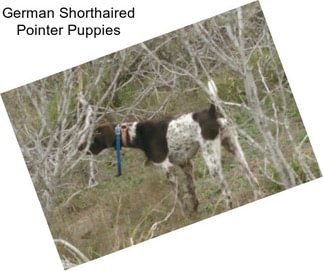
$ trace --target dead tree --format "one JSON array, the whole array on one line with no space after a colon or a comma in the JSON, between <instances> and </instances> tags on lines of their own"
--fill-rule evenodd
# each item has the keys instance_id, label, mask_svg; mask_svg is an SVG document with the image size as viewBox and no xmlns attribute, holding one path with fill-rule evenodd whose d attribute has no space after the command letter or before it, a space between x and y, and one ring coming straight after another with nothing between
<instances>
[{"instance_id":1,"label":"dead tree","mask_svg":"<svg viewBox=\"0 0 323 271\"><path fill-rule=\"evenodd\" d=\"M219 17L220 26L215 19L213 26L215 28L206 27L204 23L194 25L195 32L201 39L209 49L213 52L217 59L238 75L243 81L244 89L246 96L246 104L235 104L238 106L247 108L251 115L253 120L261 135L264 142L263 144L257 144L274 167L279 179L274 181L286 188L292 187L301 181L281 149L278 137L280 127L286 131L291 142L294 150L308 179L314 177L309 167L303 159L302 155L297 147L289 130L287 117L284 113L281 118L278 116L273 97L273 90L270 89L259 65L257 69L252 68L251 60L256 51L260 57L264 48L271 50L270 58L267 62L273 61L277 54L272 52L274 47L267 27L264 18L258 9L238 8L238 9ZM263 108L263 99L271 99L274 114L274 118L269 117L265 112ZM278 64L275 71L279 76L280 85L277 86L276 94L280 94L284 102L284 96L285 90L282 85L283 71L278 73ZM270 126L273 122L276 127L276 137L272 132ZM260 100L259 94L264 92L266 96ZM262 82L262 92L259 85L256 80ZM286 100L284 106L286 114ZM248 21L251 17L253 22Z\"/></svg>"}]
</instances>

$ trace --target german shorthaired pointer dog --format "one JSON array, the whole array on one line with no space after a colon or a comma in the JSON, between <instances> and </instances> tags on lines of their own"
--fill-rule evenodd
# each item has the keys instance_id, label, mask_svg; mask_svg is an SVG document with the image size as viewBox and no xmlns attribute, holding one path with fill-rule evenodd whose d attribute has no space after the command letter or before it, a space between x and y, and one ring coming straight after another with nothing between
<instances>
[{"instance_id":1,"label":"german shorthaired pointer dog","mask_svg":"<svg viewBox=\"0 0 323 271\"><path fill-rule=\"evenodd\" d=\"M185 114L177 118L172 119L152 120L128 123L123 123L121 129L121 142L123 147L137 148L142 150L150 161L154 164L160 166L165 172L172 184L176 184L176 180L175 165L180 167L183 171L186 177L187 188L191 198L193 209L197 210L199 202L196 195L193 175L191 158L201 149L202 155L209 170L209 174L213 177L220 187L228 209L232 208L232 202L231 193L222 175L221 158L221 145L233 155L247 177L254 192L255 198L259 197L258 190L259 192L258 182L251 172L247 163L236 136L232 131L225 118L217 111L215 106L212 103L208 109L198 112ZM114 129L117 124L107 124L98 127L95 131L88 152L94 155L99 153L106 148L115 147L115 134Z\"/></svg>"}]
</instances>

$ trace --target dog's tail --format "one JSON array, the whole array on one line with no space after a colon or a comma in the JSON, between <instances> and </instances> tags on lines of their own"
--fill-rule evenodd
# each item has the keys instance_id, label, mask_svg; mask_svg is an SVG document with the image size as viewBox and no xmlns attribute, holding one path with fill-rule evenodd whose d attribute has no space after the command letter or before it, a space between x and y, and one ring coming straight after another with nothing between
<instances>
[{"instance_id":1,"label":"dog's tail","mask_svg":"<svg viewBox=\"0 0 323 271\"><path fill-rule=\"evenodd\" d=\"M213 80L211 78L208 82L208 88L206 90L208 96L212 103L214 103L217 99L217 88Z\"/></svg>"},{"instance_id":2,"label":"dog's tail","mask_svg":"<svg viewBox=\"0 0 323 271\"><path fill-rule=\"evenodd\" d=\"M221 128L225 128L226 127L228 122L227 121L225 117L225 113L219 108L217 107L218 99L219 101L217 94L217 88L213 80L211 78L208 82L208 87L209 88L205 89L210 100L211 105L210 106L209 113L210 115L214 115L217 119L218 123Z\"/></svg>"}]
</instances>

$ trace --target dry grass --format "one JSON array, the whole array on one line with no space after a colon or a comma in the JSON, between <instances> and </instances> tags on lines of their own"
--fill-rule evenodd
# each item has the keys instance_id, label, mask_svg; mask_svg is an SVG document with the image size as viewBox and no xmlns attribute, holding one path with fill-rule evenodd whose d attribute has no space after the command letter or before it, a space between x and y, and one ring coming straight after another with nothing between
<instances>
[{"instance_id":1,"label":"dry grass","mask_svg":"<svg viewBox=\"0 0 323 271\"><path fill-rule=\"evenodd\" d=\"M174 198L173 189L162 172L152 165L144 166L145 156L138 150L129 149L124 151L123 158L124 173L120 178L115 177L114 152L107 152L96 160L98 171L96 175L99 185L76 196L67 207L61 207L57 209L50 225L53 236L68 240L81 250L91 259L99 257L149 239L152 224L157 221L163 219L172 208ZM178 204L174 213L166 222L161 224L156 233L160 235L225 211L224 203L221 198L221 191L209 176L207 169L200 154L194 158L194 174L196 178L197 193L200 203L198 213L192 213L187 210L183 212ZM248 183L228 153L223 152L223 166L224 174L233 192L233 199L237 207L253 201L253 195ZM255 150L248 148L246 152L250 166L259 179L265 196L281 191L283 188L265 179L259 170L260 161ZM66 191L61 194L60 201L64 202L72 192ZM303 147L309 155L314 156L308 141ZM179 169L178 172L181 186L185 189L184 177ZM295 134L304 132L298 125L295 129ZM72 178L82 178L81 174L75 173ZM285 146L286 150L288 153L288 146ZM315 172L319 174L318 167Z\"/></svg>"}]
</instances>

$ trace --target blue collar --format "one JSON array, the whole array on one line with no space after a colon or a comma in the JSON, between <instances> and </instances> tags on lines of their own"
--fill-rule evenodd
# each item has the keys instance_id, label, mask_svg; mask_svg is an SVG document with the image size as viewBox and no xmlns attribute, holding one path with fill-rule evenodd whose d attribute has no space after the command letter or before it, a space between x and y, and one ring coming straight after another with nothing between
<instances>
[{"instance_id":1,"label":"blue collar","mask_svg":"<svg viewBox=\"0 0 323 271\"><path fill-rule=\"evenodd\" d=\"M117 175L118 177L121 176L122 172L121 153L121 125L119 124L117 124L115 128L115 146L116 150L117 166Z\"/></svg>"}]
</instances>

